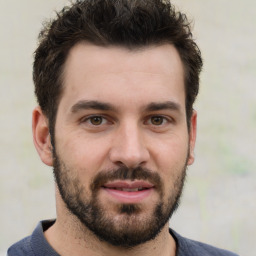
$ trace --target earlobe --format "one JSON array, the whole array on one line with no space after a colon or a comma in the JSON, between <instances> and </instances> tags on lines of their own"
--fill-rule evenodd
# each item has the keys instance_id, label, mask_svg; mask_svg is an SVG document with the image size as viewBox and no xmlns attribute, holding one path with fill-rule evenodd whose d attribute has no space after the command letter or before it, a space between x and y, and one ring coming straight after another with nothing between
<instances>
[{"instance_id":1,"label":"earlobe","mask_svg":"<svg viewBox=\"0 0 256 256\"><path fill-rule=\"evenodd\" d=\"M197 125L197 113L194 109L192 115L190 122L190 128L189 139L190 145L189 143L190 149L188 160L188 165L192 165L194 161L195 157L194 152L196 139Z\"/></svg>"},{"instance_id":2,"label":"earlobe","mask_svg":"<svg viewBox=\"0 0 256 256\"><path fill-rule=\"evenodd\" d=\"M32 121L33 141L37 151L41 159L46 165L51 166L53 165L52 149L50 133L49 134L48 120L46 116L43 113L40 107L36 107L33 112L32 119Z\"/></svg>"}]
</instances>

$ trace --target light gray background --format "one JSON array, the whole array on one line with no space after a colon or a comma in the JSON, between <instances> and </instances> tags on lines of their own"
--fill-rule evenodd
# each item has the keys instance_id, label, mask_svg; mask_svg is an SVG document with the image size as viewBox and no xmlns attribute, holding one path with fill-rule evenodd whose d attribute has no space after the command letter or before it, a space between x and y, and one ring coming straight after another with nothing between
<instances>
[{"instance_id":1,"label":"light gray background","mask_svg":"<svg viewBox=\"0 0 256 256\"><path fill-rule=\"evenodd\" d=\"M202 51L205 63L201 81L201 90L196 105L198 113L198 135L195 164L189 169L186 187L180 208L171 221L171 226L185 236L234 251L244 256L254 255L256 239L256 162L255 157L256 145L256 2L252 0L175 0L176 5L185 12L193 20L195 37ZM36 47L36 39L42 23L46 18L54 16L53 9L60 9L67 0L0 0L0 125L0 158L1 162L0 197L0 251L3 255L10 244L30 234L39 220L55 217L54 188L51 169L41 163L33 146L31 132L31 113L35 103L31 73L33 58L32 54Z\"/></svg>"}]
</instances>

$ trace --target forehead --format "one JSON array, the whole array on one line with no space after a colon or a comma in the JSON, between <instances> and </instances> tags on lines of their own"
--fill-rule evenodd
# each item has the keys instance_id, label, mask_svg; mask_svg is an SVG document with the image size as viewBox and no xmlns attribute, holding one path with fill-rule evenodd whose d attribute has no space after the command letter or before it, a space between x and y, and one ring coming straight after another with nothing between
<instances>
[{"instance_id":1,"label":"forehead","mask_svg":"<svg viewBox=\"0 0 256 256\"><path fill-rule=\"evenodd\" d=\"M64 92L62 96L66 100L78 101L83 99L104 101L113 100L118 104L117 97L121 103L131 100L144 102L149 101L155 102L161 100L166 101L175 96L182 99L183 103L185 98L184 87L184 75L183 66L178 52L174 46L169 44L154 46L133 50L115 46L107 47L98 46L87 43L79 43L71 49L65 64L63 77L64 85Z\"/></svg>"},{"instance_id":2,"label":"forehead","mask_svg":"<svg viewBox=\"0 0 256 256\"><path fill-rule=\"evenodd\" d=\"M166 44L157 46L152 46L137 48L131 50L125 47L111 46L103 47L84 42L82 42L75 45L70 51L65 64L64 75L65 78L69 78L70 74L75 73L74 71L78 69L88 73L93 72L97 69L103 69L111 72L127 72L131 69L132 70L149 72L154 73L160 72L169 75L175 72L179 71L183 73L183 66L178 52L174 46L170 44Z\"/></svg>"}]
</instances>

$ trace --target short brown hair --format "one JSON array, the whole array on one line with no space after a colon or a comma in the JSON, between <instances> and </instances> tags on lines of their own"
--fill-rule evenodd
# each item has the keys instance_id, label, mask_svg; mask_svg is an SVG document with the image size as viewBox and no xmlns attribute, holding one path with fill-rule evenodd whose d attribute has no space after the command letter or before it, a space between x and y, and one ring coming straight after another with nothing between
<instances>
[{"instance_id":1,"label":"short brown hair","mask_svg":"<svg viewBox=\"0 0 256 256\"><path fill-rule=\"evenodd\" d=\"M185 15L176 11L174 7L169 1L161 0L76 0L70 7L65 7L58 13L56 18L45 25L39 36L39 45L35 52L33 75L35 87L35 93L39 104L42 110L49 120L50 132L53 138L55 122L58 106L62 92L62 80L63 68L70 49L79 42L86 41L101 46L113 45L125 47L131 49L167 43L173 44L178 51L184 66L185 74L186 111L188 127L193 109L193 104L198 93L199 85L199 76L202 66L202 60L200 51L192 36L189 22Z\"/></svg>"}]
</instances>

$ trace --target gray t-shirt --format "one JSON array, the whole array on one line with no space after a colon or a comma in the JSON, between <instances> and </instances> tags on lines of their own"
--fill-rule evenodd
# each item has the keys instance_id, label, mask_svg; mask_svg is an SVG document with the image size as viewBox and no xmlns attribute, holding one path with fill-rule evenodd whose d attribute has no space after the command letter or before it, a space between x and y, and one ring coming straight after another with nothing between
<instances>
[{"instance_id":1,"label":"gray t-shirt","mask_svg":"<svg viewBox=\"0 0 256 256\"><path fill-rule=\"evenodd\" d=\"M54 220L47 220L45 221L41 221L37 226L31 236L29 236L14 244L8 249L7 256L60 256L49 244L45 238L43 232L49 228L54 222ZM177 246L177 256L239 256L228 251L216 248L212 246L199 242L184 238L178 234L174 231L170 229L170 233L174 238L176 242Z\"/></svg>"}]
</instances>

